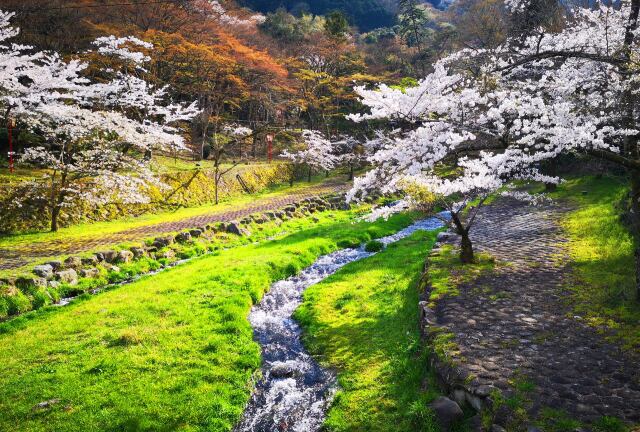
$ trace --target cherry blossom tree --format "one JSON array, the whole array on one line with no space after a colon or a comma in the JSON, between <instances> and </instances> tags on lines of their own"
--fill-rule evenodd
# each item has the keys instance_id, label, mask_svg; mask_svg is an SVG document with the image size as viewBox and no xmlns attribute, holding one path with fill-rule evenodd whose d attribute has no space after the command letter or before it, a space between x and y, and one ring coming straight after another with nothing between
<instances>
[{"instance_id":1,"label":"cherry blossom tree","mask_svg":"<svg viewBox=\"0 0 640 432\"><path fill-rule=\"evenodd\" d=\"M395 192L406 182L425 184L436 193L462 192L462 188L450 188L455 183L466 188L482 186L485 191L500 189L511 178L548 181L535 167L564 153L579 152L608 160L625 168L629 172L632 205L633 231L637 238L640 233L640 151L636 121L638 106L638 46L637 34L640 0L630 0L614 6L599 5L592 9L577 8L568 11L563 30L550 31L541 26L533 27L492 49L465 49L447 56L435 64L434 71L414 88L399 91L383 85L374 90L359 87L358 92L369 109L369 114L351 116L352 120L388 119L393 127L384 148L371 158L376 168L358 181L351 195L362 194L373 187ZM528 13L533 0L511 0L506 3L514 15ZM640 299L640 250L637 254L638 294ZM476 175L488 166L492 168L481 176Z\"/></svg>"},{"instance_id":2,"label":"cherry blossom tree","mask_svg":"<svg viewBox=\"0 0 640 432\"><path fill-rule=\"evenodd\" d=\"M323 170L328 171L334 168L340 159L334 153L335 147L333 143L324 137L322 133L314 130L304 130L302 134L303 142L303 148L294 152L290 152L286 149L280 156L289 160L297 167L307 167L307 172L308 180L310 183L313 170ZM293 176L290 182L293 183Z\"/></svg>"},{"instance_id":3,"label":"cherry blossom tree","mask_svg":"<svg viewBox=\"0 0 640 432\"><path fill-rule=\"evenodd\" d=\"M353 180L356 167L357 167L366 162L367 154L367 148L355 137L347 135L341 135L334 144L334 146L337 150L340 163L346 165L349 169L349 180Z\"/></svg>"},{"instance_id":4,"label":"cherry blossom tree","mask_svg":"<svg viewBox=\"0 0 640 432\"><path fill-rule=\"evenodd\" d=\"M51 231L57 231L60 213L79 198L96 206L117 200L124 203L144 203L149 201L145 188L162 185L147 167L145 157L152 148L184 147L184 141L175 122L190 120L197 112L195 105L185 106L171 103L166 89L154 89L143 80L125 72L105 69L106 80L95 82L82 75L89 65L78 60L64 61L55 53L34 51L31 47L5 43L19 32L9 24L12 14L0 12L0 103L6 116L16 116L22 124L45 138L47 145L29 149L21 156L20 163L46 169L44 180L49 183L46 202L51 215ZM95 40L95 55L120 57L128 66L142 68L148 57L142 53L130 50L131 45L151 49L150 45L133 37L119 38L112 36ZM34 198L27 195L16 200Z\"/></svg>"},{"instance_id":5,"label":"cherry blossom tree","mask_svg":"<svg viewBox=\"0 0 640 432\"><path fill-rule=\"evenodd\" d=\"M233 161L228 167L224 168L222 164L223 158L227 155L229 148L252 135L253 133L252 129L242 126L232 124L224 127L223 131L225 135L214 134L211 140L211 152L210 157L213 161L214 167L214 178L215 204L219 204L219 186L225 175L232 171L236 166L240 164L240 160Z\"/></svg>"}]
</instances>

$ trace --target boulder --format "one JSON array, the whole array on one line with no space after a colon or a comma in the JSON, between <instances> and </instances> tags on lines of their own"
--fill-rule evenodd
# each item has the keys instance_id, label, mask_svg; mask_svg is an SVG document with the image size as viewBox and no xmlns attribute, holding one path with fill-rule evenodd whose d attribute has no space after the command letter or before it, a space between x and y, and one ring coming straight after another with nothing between
<instances>
[{"instance_id":1,"label":"boulder","mask_svg":"<svg viewBox=\"0 0 640 432\"><path fill-rule=\"evenodd\" d=\"M52 266L49 264L46 264L42 265L38 265L33 268L33 272L36 276L47 279L47 280L52 279L54 274L54 270Z\"/></svg>"},{"instance_id":2,"label":"boulder","mask_svg":"<svg viewBox=\"0 0 640 432\"><path fill-rule=\"evenodd\" d=\"M95 257L98 262L104 262L105 260L104 254L100 252L94 254Z\"/></svg>"},{"instance_id":3,"label":"boulder","mask_svg":"<svg viewBox=\"0 0 640 432\"><path fill-rule=\"evenodd\" d=\"M459 237L459 235L455 233L451 232L440 232L437 236L437 241L441 243L453 243L458 241Z\"/></svg>"},{"instance_id":4,"label":"boulder","mask_svg":"<svg viewBox=\"0 0 640 432\"><path fill-rule=\"evenodd\" d=\"M74 285L77 284L78 280L78 275L76 271L74 269L70 268L71 269L62 270L57 272L56 275L57 280L63 283L66 283L70 285Z\"/></svg>"},{"instance_id":5,"label":"boulder","mask_svg":"<svg viewBox=\"0 0 640 432\"><path fill-rule=\"evenodd\" d=\"M170 245L174 243L174 238L169 236L165 237L159 237L155 239L154 238L153 246L157 247L159 249Z\"/></svg>"},{"instance_id":6,"label":"boulder","mask_svg":"<svg viewBox=\"0 0 640 432\"><path fill-rule=\"evenodd\" d=\"M108 250L110 251L106 251L102 252L104 259L107 263L115 263L118 258L118 252L114 250Z\"/></svg>"},{"instance_id":7,"label":"boulder","mask_svg":"<svg viewBox=\"0 0 640 432\"><path fill-rule=\"evenodd\" d=\"M237 235L242 236L246 236L250 235L250 232L244 228L241 228L237 222L231 222L227 224L226 228L226 232Z\"/></svg>"},{"instance_id":8,"label":"boulder","mask_svg":"<svg viewBox=\"0 0 640 432\"><path fill-rule=\"evenodd\" d=\"M79 272L80 276L84 278L94 278L99 277L100 273L99 269L94 267L94 268L85 269L81 269Z\"/></svg>"},{"instance_id":9,"label":"boulder","mask_svg":"<svg viewBox=\"0 0 640 432\"><path fill-rule=\"evenodd\" d=\"M137 259L142 257L146 254L146 250L144 248L140 247L132 247L128 250L130 250L134 257L135 258Z\"/></svg>"},{"instance_id":10,"label":"boulder","mask_svg":"<svg viewBox=\"0 0 640 432\"><path fill-rule=\"evenodd\" d=\"M429 405L434 411L439 422L444 430L450 430L451 425L465 417L463 411L457 403L446 397L440 396Z\"/></svg>"},{"instance_id":11,"label":"boulder","mask_svg":"<svg viewBox=\"0 0 640 432\"><path fill-rule=\"evenodd\" d=\"M48 280L47 286L50 288L56 289L60 287L60 282L53 280L49 281Z\"/></svg>"},{"instance_id":12,"label":"boulder","mask_svg":"<svg viewBox=\"0 0 640 432\"><path fill-rule=\"evenodd\" d=\"M290 363L282 362L275 362L272 366L269 373L271 377L278 379L289 378L295 375L297 371L295 369Z\"/></svg>"},{"instance_id":13,"label":"boulder","mask_svg":"<svg viewBox=\"0 0 640 432\"><path fill-rule=\"evenodd\" d=\"M171 250L173 249L169 249L165 251L163 251L157 254L157 258L171 259L175 258L175 251Z\"/></svg>"},{"instance_id":14,"label":"boulder","mask_svg":"<svg viewBox=\"0 0 640 432\"><path fill-rule=\"evenodd\" d=\"M18 277L15 281L15 286L22 291L29 291L35 287L47 287L47 279L40 277L22 276L24 277Z\"/></svg>"},{"instance_id":15,"label":"boulder","mask_svg":"<svg viewBox=\"0 0 640 432\"><path fill-rule=\"evenodd\" d=\"M189 233L192 238L196 238L200 237L203 233L204 232L200 229L193 229L189 231Z\"/></svg>"},{"instance_id":16,"label":"boulder","mask_svg":"<svg viewBox=\"0 0 640 432\"><path fill-rule=\"evenodd\" d=\"M53 260L53 261L46 262L46 264L50 265L54 271L60 270L63 266L63 265L62 261L57 260Z\"/></svg>"},{"instance_id":17,"label":"boulder","mask_svg":"<svg viewBox=\"0 0 640 432\"><path fill-rule=\"evenodd\" d=\"M499 425L495 424L494 423L491 427L490 432L506 432L506 429Z\"/></svg>"},{"instance_id":18,"label":"boulder","mask_svg":"<svg viewBox=\"0 0 640 432\"><path fill-rule=\"evenodd\" d=\"M115 261L115 262L120 263L127 263L131 261L133 259L134 255L131 251L127 250L122 250L117 253L117 257Z\"/></svg>"},{"instance_id":19,"label":"boulder","mask_svg":"<svg viewBox=\"0 0 640 432\"><path fill-rule=\"evenodd\" d=\"M183 232L181 233L180 233L175 236L175 241L179 243L185 243L191 241L191 234L188 232Z\"/></svg>"},{"instance_id":20,"label":"boulder","mask_svg":"<svg viewBox=\"0 0 640 432\"><path fill-rule=\"evenodd\" d=\"M101 260L99 259L98 254L87 257L81 259L81 263L86 266L94 266L98 264ZM104 257L101 258L104 259Z\"/></svg>"},{"instance_id":21,"label":"boulder","mask_svg":"<svg viewBox=\"0 0 640 432\"><path fill-rule=\"evenodd\" d=\"M72 269L74 269L82 267L82 261L80 257L75 256L71 256L64 260L64 264L65 268Z\"/></svg>"}]
</instances>

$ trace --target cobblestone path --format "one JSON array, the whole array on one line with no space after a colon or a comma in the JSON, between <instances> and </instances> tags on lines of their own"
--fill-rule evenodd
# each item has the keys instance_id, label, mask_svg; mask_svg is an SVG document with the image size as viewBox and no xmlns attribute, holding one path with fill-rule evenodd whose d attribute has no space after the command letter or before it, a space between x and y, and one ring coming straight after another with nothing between
<instances>
[{"instance_id":1,"label":"cobblestone path","mask_svg":"<svg viewBox=\"0 0 640 432\"><path fill-rule=\"evenodd\" d=\"M606 415L620 418L632 423L640 423L640 367L638 362L607 341L570 312L563 286L569 274L568 259L563 245L566 241L557 223L567 209L556 204L534 207L509 199L501 199L495 204L484 208L472 236L478 249L488 252L503 264L490 274L481 277L473 283L461 286L460 296L442 301L439 306L438 319L442 325L454 333L466 369L473 374L481 385L494 385L509 394L513 390L508 380L525 380L535 384L535 389L528 394L530 418L536 417L543 406L566 411L574 418L589 422Z\"/></svg>"},{"instance_id":2,"label":"cobblestone path","mask_svg":"<svg viewBox=\"0 0 640 432\"><path fill-rule=\"evenodd\" d=\"M276 197L258 199L241 207L226 211L217 211L213 205L211 213L175 221L142 226L93 238L86 238L71 240L41 242L10 250L0 250L0 270L19 268L39 258L80 253L104 247L113 246L123 242L138 240L186 229L199 227L214 222L226 222L242 218L253 213L274 210L309 197L347 190L347 184L327 182L319 185L297 190L289 194ZM90 230L90 225L86 228Z\"/></svg>"}]
</instances>

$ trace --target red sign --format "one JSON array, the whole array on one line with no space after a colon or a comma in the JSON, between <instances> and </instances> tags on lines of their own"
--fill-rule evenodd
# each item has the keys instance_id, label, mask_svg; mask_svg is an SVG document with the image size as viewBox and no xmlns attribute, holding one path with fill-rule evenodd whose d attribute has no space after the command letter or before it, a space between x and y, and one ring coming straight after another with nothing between
<instances>
[{"instance_id":1,"label":"red sign","mask_svg":"<svg viewBox=\"0 0 640 432\"><path fill-rule=\"evenodd\" d=\"M267 134L265 138L266 138L267 144L267 156L269 163L272 161L272 146L274 138L275 137L271 134Z\"/></svg>"}]
</instances>

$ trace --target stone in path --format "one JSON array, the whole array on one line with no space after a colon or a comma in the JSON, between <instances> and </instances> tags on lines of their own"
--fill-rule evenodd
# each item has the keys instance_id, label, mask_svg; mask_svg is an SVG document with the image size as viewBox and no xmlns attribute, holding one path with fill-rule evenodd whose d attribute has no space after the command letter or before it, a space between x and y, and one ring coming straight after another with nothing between
<instances>
[{"instance_id":1,"label":"stone in path","mask_svg":"<svg viewBox=\"0 0 640 432\"><path fill-rule=\"evenodd\" d=\"M346 191L349 186L344 183L326 182L319 185L307 187L288 194L270 198L262 198L255 201L228 211L217 211L213 205L211 213L170 222L147 225L97 237L67 240L42 242L35 244L24 244L17 248L9 250L0 249L0 270L7 270L21 267L40 258L75 254L114 246L120 243L131 241L139 241L149 237L155 236L198 227L215 222L227 222L240 219L251 214L274 210L301 200L315 196Z\"/></svg>"},{"instance_id":2,"label":"stone in path","mask_svg":"<svg viewBox=\"0 0 640 432\"><path fill-rule=\"evenodd\" d=\"M563 410L574 418L588 423L602 416L614 416L632 423L640 423L640 365L616 346L606 341L571 312L563 286L569 274L567 255L562 245L566 241L557 223L567 209L557 204L534 207L506 198L481 210L481 218L473 229L472 236L477 249L488 252L499 262L507 264L467 285L460 286L460 296L443 300L438 307L438 323L455 334L455 340L461 349L462 367L474 375L479 385L494 385L509 394L514 391L508 380L530 381L536 386L530 393L529 414L534 418L543 406Z\"/></svg>"}]
</instances>

